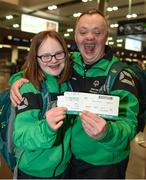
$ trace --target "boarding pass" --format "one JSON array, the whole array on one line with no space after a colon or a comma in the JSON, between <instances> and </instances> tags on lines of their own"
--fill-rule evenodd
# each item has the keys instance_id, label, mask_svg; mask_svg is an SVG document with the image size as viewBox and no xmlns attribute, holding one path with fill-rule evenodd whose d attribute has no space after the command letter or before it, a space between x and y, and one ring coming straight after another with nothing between
<instances>
[{"instance_id":1,"label":"boarding pass","mask_svg":"<svg viewBox=\"0 0 146 180\"><path fill-rule=\"evenodd\" d=\"M119 110L119 99L121 99L117 96L106 95L96 94L87 93L71 92L65 92L63 96L58 96L57 105L57 106L62 107L60 106L67 107L67 113L70 114L79 114L81 111L86 110L87 110L96 114L104 118L111 119L112 119L118 116Z\"/></svg>"}]
</instances>

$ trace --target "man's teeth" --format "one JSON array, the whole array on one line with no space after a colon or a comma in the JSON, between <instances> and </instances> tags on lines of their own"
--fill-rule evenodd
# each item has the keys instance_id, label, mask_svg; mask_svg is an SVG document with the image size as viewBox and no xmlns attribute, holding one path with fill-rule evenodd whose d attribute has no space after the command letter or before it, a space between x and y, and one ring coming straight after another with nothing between
<instances>
[{"instance_id":1,"label":"man's teeth","mask_svg":"<svg viewBox=\"0 0 146 180\"><path fill-rule=\"evenodd\" d=\"M96 46L92 44L87 44L86 43L85 48L94 48Z\"/></svg>"}]
</instances>

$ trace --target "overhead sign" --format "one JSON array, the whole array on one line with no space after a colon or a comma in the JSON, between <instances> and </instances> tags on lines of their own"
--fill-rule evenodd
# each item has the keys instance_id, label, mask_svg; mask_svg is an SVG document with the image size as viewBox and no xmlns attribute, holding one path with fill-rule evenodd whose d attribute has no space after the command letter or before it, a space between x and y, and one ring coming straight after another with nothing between
<instances>
[{"instance_id":1,"label":"overhead sign","mask_svg":"<svg viewBox=\"0 0 146 180\"><path fill-rule=\"evenodd\" d=\"M21 19L21 31L29 32L33 33L37 33L41 31L48 30L53 30L58 32L58 29L59 23L55 21L50 20L37 17L24 14L22 14Z\"/></svg>"},{"instance_id":2,"label":"overhead sign","mask_svg":"<svg viewBox=\"0 0 146 180\"><path fill-rule=\"evenodd\" d=\"M119 24L118 28L117 35L126 35L141 34L146 34L146 18L142 19L131 20L125 21L119 21L118 24Z\"/></svg>"}]
</instances>

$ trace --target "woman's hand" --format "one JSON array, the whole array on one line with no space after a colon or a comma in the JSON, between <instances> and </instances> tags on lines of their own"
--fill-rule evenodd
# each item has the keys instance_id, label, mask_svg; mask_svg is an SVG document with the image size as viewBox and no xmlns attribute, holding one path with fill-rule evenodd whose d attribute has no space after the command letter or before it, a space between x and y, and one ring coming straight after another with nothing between
<instances>
[{"instance_id":1,"label":"woman's hand","mask_svg":"<svg viewBox=\"0 0 146 180\"><path fill-rule=\"evenodd\" d=\"M103 118L100 117L95 114L88 111L84 111L82 112L81 112L80 116L83 128L88 135L94 139L98 139L102 137L105 132L107 127L106 126L107 123L106 122Z\"/></svg>"},{"instance_id":2,"label":"woman's hand","mask_svg":"<svg viewBox=\"0 0 146 180\"><path fill-rule=\"evenodd\" d=\"M62 125L63 124L63 120L64 120L66 116L66 112L67 108L63 107L57 107L53 108L47 111L45 115L46 115L47 122L50 127L54 130L55 130L59 129Z\"/></svg>"},{"instance_id":3,"label":"woman's hand","mask_svg":"<svg viewBox=\"0 0 146 180\"><path fill-rule=\"evenodd\" d=\"M20 104L22 100L22 97L19 91L19 88L25 83L30 81L26 80L28 79L22 78L18 80L14 82L15 83L11 86L10 93L10 98L13 105L16 106Z\"/></svg>"}]
</instances>

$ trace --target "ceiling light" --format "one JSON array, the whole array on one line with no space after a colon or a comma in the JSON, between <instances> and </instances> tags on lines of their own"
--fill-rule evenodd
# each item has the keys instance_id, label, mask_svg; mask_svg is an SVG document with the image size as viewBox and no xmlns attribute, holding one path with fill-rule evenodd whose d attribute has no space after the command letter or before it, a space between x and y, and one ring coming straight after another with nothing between
<instances>
[{"instance_id":1,"label":"ceiling light","mask_svg":"<svg viewBox=\"0 0 146 180\"><path fill-rule=\"evenodd\" d=\"M19 24L13 24L14 29L15 28L19 28Z\"/></svg>"},{"instance_id":2,"label":"ceiling light","mask_svg":"<svg viewBox=\"0 0 146 180\"><path fill-rule=\"evenodd\" d=\"M13 15L7 15L6 18L8 20L13 19Z\"/></svg>"},{"instance_id":3,"label":"ceiling light","mask_svg":"<svg viewBox=\"0 0 146 180\"><path fill-rule=\"evenodd\" d=\"M113 37L108 37L108 40L113 40Z\"/></svg>"},{"instance_id":4,"label":"ceiling light","mask_svg":"<svg viewBox=\"0 0 146 180\"><path fill-rule=\"evenodd\" d=\"M119 7L115 6L113 8L114 11L118 10L118 8Z\"/></svg>"},{"instance_id":5,"label":"ceiling light","mask_svg":"<svg viewBox=\"0 0 146 180\"><path fill-rule=\"evenodd\" d=\"M114 24L111 24L110 27L113 28L114 28Z\"/></svg>"},{"instance_id":6,"label":"ceiling light","mask_svg":"<svg viewBox=\"0 0 146 180\"><path fill-rule=\"evenodd\" d=\"M10 45L0 44L0 48L11 48L13 46Z\"/></svg>"},{"instance_id":7,"label":"ceiling light","mask_svg":"<svg viewBox=\"0 0 146 180\"><path fill-rule=\"evenodd\" d=\"M123 41L123 39L118 39L116 40L118 43L122 43Z\"/></svg>"},{"instance_id":8,"label":"ceiling light","mask_svg":"<svg viewBox=\"0 0 146 180\"><path fill-rule=\"evenodd\" d=\"M115 43L112 41L107 43L110 45L113 45Z\"/></svg>"},{"instance_id":9,"label":"ceiling light","mask_svg":"<svg viewBox=\"0 0 146 180\"><path fill-rule=\"evenodd\" d=\"M109 12L113 11L117 11L118 9L118 7L116 6L112 7L108 7L107 10Z\"/></svg>"},{"instance_id":10,"label":"ceiling light","mask_svg":"<svg viewBox=\"0 0 146 180\"><path fill-rule=\"evenodd\" d=\"M122 44L118 43L117 46L118 47L122 47Z\"/></svg>"},{"instance_id":11,"label":"ceiling light","mask_svg":"<svg viewBox=\"0 0 146 180\"><path fill-rule=\"evenodd\" d=\"M88 0L82 0L82 2L88 2Z\"/></svg>"},{"instance_id":12,"label":"ceiling light","mask_svg":"<svg viewBox=\"0 0 146 180\"><path fill-rule=\"evenodd\" d=\"M130 19L128 18L136 18L137 16L137 14L133 13L135 14L128 14L127 13L126 18Z\"/></svg>"},{"instance_id":13,"label":"ceiling light","mask_svg":"<svg viewBox=\"0 0 146 180\"><path fill-rule=\"evenodd\" d=\"M67 31L68 32L73 32L73 29L72 28L68 28Z\"/></svg>"},{"instance_id":14,"label":"ceiling light","mask_svg":"<svg viewBox=\"0 0 146 180\"><path fill-rule=\"evenodd\" d=\"M65 33L64 36L65 37L69 37L71 35L69 33Z\"/></svg>"},{"instance_id":15,"label":"ceiling light","mask_svg":"<svg viewBox=\"0 0 146 180\"><path fill-rule=\"evenodd\" d=\"M53 10L57 9L57 5L50 5L52 6L48 6L48 10Z\"/></svg>"},{"instance_id":16,"label":"ceiling light","mask_svg":"<svg viewBox=\"0 0 146 180\"><path fill-rule=\"evenodd\" d=\"M91 2L93 0L82 0L82 2Z\"/></svg>"},{"instance_id":17,"label":"ceiling light","mask_svg":"<svg viewBox=\"0 0 146 180\"><path fill-rule=\"evenodd\" d=\"M115 28L119 26L118 25L116 22L115 24L111 24L110 26L111 28Z\"/></svg>"},{"instance_id":18,"label":"ceiling light","mask_svg":"<svg viewBox=\"0 0 146 180\"><path fill-rule=\"evenodd\" d=\"M127 18L131 18L131 14L127 14L126 17Z\"/></svg>"},{"instance_id":19,"label":"ceiling light","mask_svg":"<svg viewBox=\"0 0 146 180\"><path fill-rule=\"evenodd\" d=\"M132 17L135 18L137 17L137 14L133 13L135 14L132 14Z\"/></svg>"},{"instance_id":20,"label":"ceiling light","mask_svg":"<svg viewBox=\"0 0 146 180\"><path fill-rule=\"evenodd\" d=\"M109 6L107 9L108 12L111 12L112 10L111 6L110 8Z\"/></svg>"},{"instance_id":21,"label":"ceiling light","mask_svg":"<svg viewBox=\"0 0 146 180\"><path fill-rule=\"evenodd\" d=\"M22 46L19 46L16 48L29 51L30 49L30 48Z\"/></svg>"},{"instance_id":22,"label":"ceiling light","mask_svg":"<svg viewBox=\"0 0 146 180\"><path fill-rule=\"evenodd\" d=\"M78 13L74 13L73 16L74 17L78 17L82 14L79 12Z\"/></svg>"},{"instance_id":23,"label":"ceiling light","mask_svg":"<svg viewBox=\"0 0 146 180\"><path fill-rule=\"evenodd\" d=\"M8 40L12 40L12 36L10 35L8 35Z\"/></svg>"}]
</instances>

